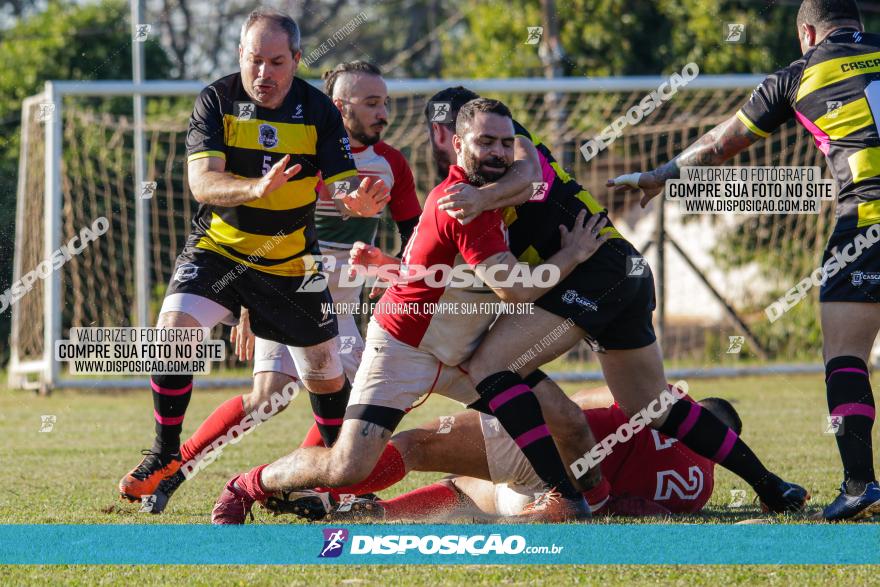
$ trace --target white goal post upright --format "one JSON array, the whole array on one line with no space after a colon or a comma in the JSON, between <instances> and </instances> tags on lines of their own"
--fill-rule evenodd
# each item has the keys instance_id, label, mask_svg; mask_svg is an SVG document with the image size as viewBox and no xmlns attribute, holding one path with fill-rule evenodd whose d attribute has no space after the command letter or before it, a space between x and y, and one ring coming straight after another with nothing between
<instances>
[{"instance_id":1,"label":"white goal post upright","mask_svg":"<svg viewBox=\"0 0 880 587\"><path fill-rule=\"evenodd\" d=\"M44 123L44 194L26 194L20 177L18 207L22 208L25 197L43 197L43 259L61 246L63 225L62 164L64 152L64 104L67 97L126 97L196 96L206 85L198 81L98 81L90 82L60 81L46 83L43 95L26 99L23 110L22 157L27 157L25 127L35 100L48 103L53 110L51 119ZM62 277L59 269L44 281L42 312L42 359L20 356L17 341L28 317L20 314L20 304L12 304L13 333L9 377L11 387L143 387L147 383L144 377L72 378L62 373L61 366L54 359L54 343L62 337ZM389 94L394 97L427 96L450 86L463 85L479 93L494 94L526 94L537 95L554 92L581 94L616 92L651 92L668 79L654 75L626 78L486 79L388 80ZM757 85L763 77L758 75L700 75L687 85L687 90L714 90L720 96L727 90L746 91ZM13 283L35 267L22 265L18 247L25 230L21 208L17 212L16 249ZM152 292L140 287L136 292L139 302L133 323L153 319L145 316ZM240 378L208 377L199 385L241 385L250 380ZM142 181L145 153L138 153L133 169L128 171L129 180ZM141 185L135 184L132 190L135 200L134 205L148 210L155 200L141 200ZM141 253L135 273L149 273L149 266ZM149 234L135 234L130 237L136 242L149 243ZM813 370L816 366L788 365L783 370ZM580 373L579 380L596 379L598 373ZM711 374L712 368L695 370L693 374ZM134 275L135 283L144 284L150 281ZM137 222L136 232L144 230L145 222ZM589 134L583 134L581 143L593 137ZM119 326L123 324L96 324L100 326ZM320 81L310 80L317 86Z\"/></svg>"}]
</instances>

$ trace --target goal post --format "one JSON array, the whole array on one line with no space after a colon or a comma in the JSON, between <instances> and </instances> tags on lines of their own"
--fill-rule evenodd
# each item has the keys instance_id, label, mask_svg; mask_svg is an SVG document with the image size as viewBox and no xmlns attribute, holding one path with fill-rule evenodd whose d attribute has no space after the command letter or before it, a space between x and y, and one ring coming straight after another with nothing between
<instances>
[{"instance_id":1,"label":"goal post","mask_svg":"<svg viewBox=\"0 0 880 587\"><path fill-rule=\"evenodd\" d=\"M608 177L658 165L737 109L763 77L754 75L699 75L638 124L631 125L607 149L587 161L580 148L668 79L651 76L612 78L387 80L392 103L385 140L408 156L421 198L439 181L431 157L423 111L427 98L441 89L458 85L507 102L516 117L549 146L568 170L607 207L616 224L637 247L645 247L656 276L665 277L666 295L657 304L667 310L663 341L671 366L691 375L756 371L803 372L817 368L805 359L815 348L815 303L804 303L796 323L783 333L762 323L761 304L797 282L790 277L805 275L818 261L830 224L825 217L676 217L669 207L664 215L638 208L638 195L609 192L603 185ZM48 82L43 93L23 100L13 284L33 269L102 210L114 213L108 236L43 279L35 280L30 291L12 305L10 387L140 387L147 384L144 377L70 377L54 359L54 345L72 326L136 326L145 314L154 323L158 304L194 212L185 179L185 136L192 100L206 84L196 81L116 81ZM144 126L146 180L158 182L156 196L144 205L136 180L131 117L109 114L108 101L140 95L150 99L190 98L188 108L148 116ZM804 131L791 124L736 158L739 165L825 165ZM769 364L742 364L725 355L726 335L741 335L744 328L771 358ZM596 379L599 371L585 344L559 368L578 371L561 374L566 380ZM221 368L199 385L247 385L250 379L240 371ZM784 276L768 272L765 257L775 249L793 256ZM676 247L667 247L664 266L656 267L658 234L674 237ZM390 245L396 235L385 221L378 242ZM794 248L780 237L791 231L807 241ZM739 287L735 281L745 275L756 281L753 287ZM788 356L786 349L803 345L803 356ZM139 222L134 222L138 205L149 211ZM696 287L702 292L699 303L689 298ZM717 237L729 233L733 244ZM746 259L753 252L758 261Z\"/></svg>"}]
</instances>

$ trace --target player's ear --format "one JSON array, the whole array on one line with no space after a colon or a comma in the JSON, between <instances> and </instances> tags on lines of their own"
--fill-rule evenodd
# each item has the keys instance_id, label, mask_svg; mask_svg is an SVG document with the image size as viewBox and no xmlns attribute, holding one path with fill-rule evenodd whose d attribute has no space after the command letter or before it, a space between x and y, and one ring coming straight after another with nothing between
<instances>
[{"instance_id":1,"label":"player's ear","mask_svg":"<svg viewBox=\"0 0 880 587\"><path fill-rule=\"evenodd\" d=\"M454 149L456 153L460 152L462 148L462 141L460 137L456 134L452 134L452 144Z\"/></svg>"},{"instance_id":2,"label":"player's ear","mask_svg":"<svg viewBox=\"0 0 880 587\"><path fill-rule=\"evenodd\" d=\"M435 141L442 144L443 140L442 129L443 131L442 125L435 122L431 122L430 124L432 136L437 140Z\"/></svg>"},{"instance_id":3,"label":"player's ear","mask_svg":"<svg viewBox=\"0 0 880 587\"><path fill-rule=\"evenodd\" d=\"M815 45L816 37L816 31L815 27L806 23L802 23L800 32L801 36L800 42L801 41L802 48L807 48L811 47Z\"/></svg>"}]
</instances>

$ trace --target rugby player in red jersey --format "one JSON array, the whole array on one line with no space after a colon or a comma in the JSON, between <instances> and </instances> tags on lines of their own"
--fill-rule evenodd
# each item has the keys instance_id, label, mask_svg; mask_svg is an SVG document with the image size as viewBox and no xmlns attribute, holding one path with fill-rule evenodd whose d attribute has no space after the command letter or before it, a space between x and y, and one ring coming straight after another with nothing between
<instances>
[{"instance_id":1,"label":"rugby player in red jersey","mask_svg":"<svg viewBox=\"0 0 880 587\"><path fill-rule=\"evenodd\" d=\"M541 483L513 441L491 416L468 411L437 419L417 428L396 433L389 443L402 455L404 474L413 471L449 473L453 476L387 500L368 500L344 495L330 518L333 522L383 519L387 521L410 520L421 521L482 513L503 516L517 516L542 490ZM697 513L709 501L714 487L714 462L698 455L677 441L649 428L643 428L615 446L600 463L604 482L585 494L595 515L656 515ZM601 440L614 434L630 421L605 387L578 392L572 398L581 408L594 434ZM743 424L730 402L720 398L707 398L698 402L739 434ZM266 508L279 513L296 512L290 501L271 499Z\"/></svg>"},{"instance_id":2,"label":"rugby player in red jersey","mask_svg":"<svg viewBox=\"0 0 880 587\"><path fill-rule=\"evenodd\" d=\"M553 489L560 497L556 504L537 515L536 520L572 520L590 516L586 502L570 480L531 388L523 383L514 386L488 385L476 390L459 382L467 375L456 367L466 360L494 319L495 314L449 314L438 318L430 309L436 304L477 303L493 299L484 292L433 284L431 272L414 280L393 285L378 304L368 330L365 350L339 437L331 448L315 447L300 449L286 457L232 478L215 505L211 521L220 524L241 524L255 501L265 501L271 494L320 486L336 487L359 482L371 473L391 434L406 412L427 389L491 411L519 446L548 490ZM513 163L514 128L508 108L495 100L474 100L459 113L454 141L459 166L452 166L446 180L432 192L402 261L402 266L454 266L459 254L504 302L529 302L549 289L508 279L519 266L507 247L505 226L499 211L486 212L464 227L436 207L436 201L452 183L484 184L504 176ZM558 267L562 278L594 253L606 239L599 234L605 223L598 215L585 225L586 212L580 214L570 229L559 225L562 247L547 263Z\"/></svg>"},{"instance_id":3,"label":"rugby player in red jersey","mask_svg":"<svg viewBox=\"0 0 880 587\"><path fill-rule=\"evenodd\" d=\"M538 297L530 315L502 315L467 362L470 378L478 390L493 386L514 387L525 378L540 382L542 365L564 354L585 339L595 350L607 384L626 414L634 415L658 399L667 387L662 355L652 324L655 301L652 273L637 249L609 224L604 230L609 238L606 244L548 292ZM529 264L540 264L560 248L557 225L569 226L579 214L606 216L606 211L555 159L547 146L514 120L517 138L537 152L543 174L540 191L524 192L498 182L490 186L457 185L447 188L449 195L438 202L439 207L466 224L474 214L503 207L513 254ZM653 429L680 440L693 451L720 464L745 480L756 491L764 508L775 513L801 510L810 496L804 488L773 475L740 437L710 412L691 402L676 402L650 422ZM450 158L450 127L428 120L434 153L440 169ZM457 109L477 96L461 86L444 90L433 96L428 104L444 103L454 121ZM529 353L536 340L541 342L541 353ZM573 460L571 470L579 475L585 471ZM633 275L628 267L636 261L641 271Z\"/></svg>"}]
</instances>

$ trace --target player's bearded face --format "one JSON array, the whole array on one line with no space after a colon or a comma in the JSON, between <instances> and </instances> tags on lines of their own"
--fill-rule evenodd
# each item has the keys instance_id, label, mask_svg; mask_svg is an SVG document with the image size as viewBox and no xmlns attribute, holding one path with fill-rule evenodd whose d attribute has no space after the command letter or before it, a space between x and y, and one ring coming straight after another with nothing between
<instances>
[{"instance_id":1,"label":"player's bearded face","mask_svg":"<svg viewBox=\"0 0 880 587\"><path fill-rule=\"evenodd\" d=\"M513 128L510 119L501 116L479 113L465 134L459 139L459 163L464 169L470 182L474 185L482 185L496 181L502 177L513 164Z\"/></svg>"},{"instance_id":2,"label":"player's bearded face","mask_svg":"<svg viewBox=\"0 0 880 587\"><path fill-rule=\"evenodd\" d=\"M381 140L381 136L388 124L387 114L384 106L372 106L365 104L349 104L343 112L345 127L352 139L366 146L375 144ZM379 107L382 112L377 114Z\"/></svg>"},{"instance_id":3,"label":"player's bearded face","mask_svg":"<svg viewBox=\"0 0 880 587\"><path fill-rule=\"evenodd\" d=\"M284 31L261 22L257 22L248 31L240 50L240 62L242 82L246 92L258 105L268 108L277 108L281 106L291 87L298 63L299 55L291 55L288 36Z\"/></svg>"},{"instance_id":4,"label":"player's bearded face","mask_svg":"<svg viewBox=\"0 0 880 587\"><path fill-rule=\"evenodd\" d=\"M340 108L346 130L353 141L365 146L373 145L381 140L381 136L388 124L388 98L386 84L380 76L361 73L344 73L338 79L333 93L334 101Z\"/></svg>"},{"instance_id":5,"label":"player's bearded face","mask_svg":"<svg viewBox=\"0 0 880 587\"><path fill-rule=\"evenodd\" d=\"M479 186L496 181L502 177L507 171L511 165L511 162L503 157L492 153L481 156L479 151L470 149L472 148L465 141L463 153L464 168L471 184Z\"/></svg>"}]
</instances>

